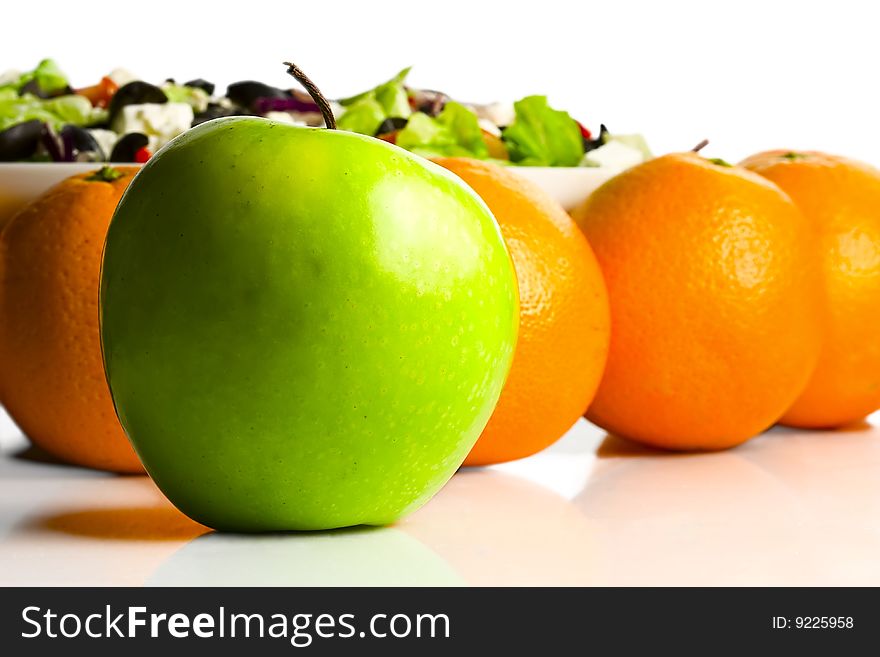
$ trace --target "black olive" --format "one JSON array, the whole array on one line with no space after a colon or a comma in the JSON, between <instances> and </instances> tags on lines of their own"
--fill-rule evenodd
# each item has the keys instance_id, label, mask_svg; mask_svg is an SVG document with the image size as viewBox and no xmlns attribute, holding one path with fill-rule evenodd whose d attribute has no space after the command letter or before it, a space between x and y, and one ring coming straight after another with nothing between
<instances>
[{"instance_id":1,"label":"black olive","mask_svg":"<svg viewBox=\"0 0 880 657\"><path fill-rule=\"evenodd\" d=\"M259 98L285 98L290 95L287 91L258 82L254 81L242 81L230 85L227 89L226 96L235 104L247 109L252 109L255 101Z\"/></svg>"},{"instance_id":2,"label":"black olive","mask_svg":"<svg viewBox=\"0 0 880 657\"><path fill-rule=\"evenodd\" d=\"M431 90L417 90L412 93L413 102L416 110L427 114L435 118L443 109L446 103L450 100L449 96L442 92Z\"/></svg>"},{"instance_id":3,"label":"black olive","mask_svg":"<svg viewBox=\"0 0 880 657\"><path fill-rule=\"evenodd\" d=\"M101 161L105 159L105 155L98 143L89 131L78 126L68 124L62 129L60 135L65 147L65 161Z\"/></svg>"},{"instance_id":4,"label":"black olive","mask_svg":"<svg viewBox=\"0 0 880 657\"><path fill-rule=\"evenodd\" d=\"M130 163L135 162L135 155L137 151L148 146L149 141L146 135L139 133L129 133L120 138L115 145L108 161L116 163Z\"/></svg>"},{"instance_id":5,"label":"black olive","mask_svg":"<svg viewBox=\"0 0 880 657\"><path fill-rule=\"evenodd\" d=\"M201 78L191 80L185 83L184 86L193 88L197 88L201 89L206 92L209 96L213 95L215 88L214 84L205 80Z\"/></svg>"},{"instance_id":6,"label":"black olive","mask_svg":"<svg viewBox=\"0 0 880 657\"><path fill-rule=\"evenodd\" d=\"M11 162L27 159L35 153L40 144L43 128L43 122L35 119L12 126L0 132L0 161Z\"/></svg>"},{"instance_id":7,"label":"black olive","mask_svg":"<svg viewBox=\"0 0 880 657\"><path fill-rule=\"evenodd\" d=\"M76 149L74 142L74 136L69 131L65 133L63 130L58 136L61 146L61 151L62 161L67 162L71 162L75 161Z\"/></svg>"},{"instance_id":8,"label":"black olive","mask_svg":"<svg viewBox=\"0 0 880 657\"><path fill-rule=\"evenodd\" d=\"M583 139L584 149L585 153L596 149L604 145L607 141L610 134L605 125L601 124L598 137L594 139Z\"/></svg>"},{"instance_id":9,"label":"black olive","mask_svg":"<svg viewBox=\"0 0 880 657\"><path fill-rule=\"evenodd\" d=\"M230 108L216 103L211 103L204 111L196 114L192 123L193 127L210 120L223 117L241 115L241 111L234 108Z\"/></svg>"},{"instance_id":10,"label":"black olive","mask_svg":"<svg viewBox=\"0 0 880 657\"><path fill-rule=\"evenodd\" d=\"M400 117L390 117L392 118L387 118L380 124L375 133L375 136L394 132L402 129L407 125L408 119Z\"/></svg>"},{"instance_id":11,"label":"black olive","mask_svg":"<svg viewBox=\"0 0 880 657\"><path fill-rule=\"evenodd\" d=\"M65 162L65 152L64 145L61 138L49 124L42 124L41 142L46 152L53 162Z\"/></svg>"},{"instance_id":12,"label":"black olive","mask_svg":"<svg viewBox=\"0 0 880 657\"><path fill-rule=\"evenodd\" d=\"M133 104L163 104L167 102L167 97L162 89L154 85L141 81L134 81L120 87L111 99L108 109L108 118L111 125L123 107Z\"/></svg>"}]
</instances>

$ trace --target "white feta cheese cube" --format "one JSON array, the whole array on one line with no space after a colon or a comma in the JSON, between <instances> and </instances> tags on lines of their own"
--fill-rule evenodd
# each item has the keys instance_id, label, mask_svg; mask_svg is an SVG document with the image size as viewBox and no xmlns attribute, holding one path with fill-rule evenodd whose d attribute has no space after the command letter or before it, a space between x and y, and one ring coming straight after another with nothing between
<instances>
[{"instance_id":1,"label":"white feta cheese cube","mask_svg":"<svg viewBox=\"0 0 880 657\"><path fill-rule=\"evenodd\" d=\"M158 148L191 127L194 116L192 107L186 103L166 103L162 104L133 104L124 107L115 120L113 128L119 134L126 134L136 132L144 134L150 138L151 146Z\"/></svg>"},{"instance_id":2,"label":"white feta cheese cube","mask_svg":"<svg viewBox=\"0 0 880 657\"><path fill-rule=\"evenodd\" d=\"M118 136L114 131L103 129L90 129L88 131L100 147L105 158L109 159L115 145L118 140Z\"/></svg>"}]
</instances>

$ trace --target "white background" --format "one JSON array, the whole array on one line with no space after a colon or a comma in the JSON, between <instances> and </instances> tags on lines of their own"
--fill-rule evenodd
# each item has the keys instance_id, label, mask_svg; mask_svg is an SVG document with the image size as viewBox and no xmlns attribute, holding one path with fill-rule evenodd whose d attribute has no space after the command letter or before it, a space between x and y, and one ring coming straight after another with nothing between
<instances>
[{"instance_id":1,"label":"white background","mask_svg":"<svg viewBox=\"0 0 880 657\"><path fill-rule=\"evenodd\" d=\"M880 52L878 12L871 1L802 2L737 0L733 2L534 0L530 2L427 1L414 0L279 2L248 0L197 2L157 0L142 2L11 2L4 5L0 68L28 69L45 56L55 57L77 85L87 85L120 65L151 81L203 77L221 84L252 77L281 87L290 85L280 61L293 58L331 96L344 96L376 84L411 63L413 85L441 89L464 101L512 100L530 93L542 93L594 129L603 121L615 132L643 132L657 153L688 149L705 136L713 141L704 153L733 161L766 148L822 149L880 164L880 88L877 71Z\"/></svg>"},{"instance_id":2,"label":"white background","mask_svg":"<svg viewBox=\"0 0 880 657\"><path fill-rule=\"evenodd\" d=\"M180 530L182 521L145 477L116 477L3 456L0 465L0 585L378 584L795 585L880 585L880 413L871 427L828 434L775 430L731 451L675 457L607 441L601 431L580 420L563 440L533 458L460 474L424 509L390 529L276 537L191 536ZM119 65L150 79L206 77L222 84L248 77L287 86L282 59L296 60L332 97L359 92L412 63L414 84L440 88L464 100L512 100L528 93L543 93L594 128L603 120L616 132L643 131L657 152L689 148L705 136L714 141L705 153L735 161L756 150L775 147L825 149L880 164L878 61L880 24L866 2L653 2L634 1L493 3L444 0L315 3L118 1L61 3L7 0L0 11L0 67L30 68L43 57L55 57L78 85L88 85ZM25 443L0 413L0 451L14 453Z\"/></svg>"}]
</instances>

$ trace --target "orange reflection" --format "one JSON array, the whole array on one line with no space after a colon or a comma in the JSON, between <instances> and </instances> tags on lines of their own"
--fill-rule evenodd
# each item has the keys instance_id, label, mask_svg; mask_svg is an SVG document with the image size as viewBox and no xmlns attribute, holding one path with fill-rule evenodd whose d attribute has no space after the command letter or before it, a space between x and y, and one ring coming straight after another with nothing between
<instances>
[{"instance_id":1,"label":"orange reflection","mask_svg":"<svg viewBox=\"0 0 880 657\"><path fill-rule=\"evenodd\" d=\"M22 568L2 571L2 584L17 586L140 586L157 566L182 545L211 530L186 517L162 498L145 477L119 479L91 479L63 488L67 508L54 507L26 518L5 537L0 538L0 563L10 558ZM113 484L112 495L121 505L109 507L93 506L90 501L107 495L108 482Z\"/></svg>"},{"instance_id":2,"label":"orange reflection","mask_svg":"<svg viewBox=\"0 0 880 657\"><path fill-rule=\"evenodd\" d=\"M662 457L676 454L676 452L670 452L643 445L612 434L607 434L596 450L596 456L600 458L609 458L639 456L655 456Z\"/></svg>"},{"instance_id":3,"label":"orange reflection","mask_svg":"<svg viewBox=\"0 0 880 657\"><path fill-rule=\"evenodd\" d=\"M188 518L172 506L159 507L131 507L87 509L61 513L43 518L36 523L40 527L70 535L99 539L143 541L179 541L192 539L212 530Z\"/></svg>"},{"instance_id":4,"label":"orange reflection","mask_svg":"<svg viewBox=\"0 0 880 657\"><path fill-rule=\"evenodd\" d=\"M804 572L815 572L817 557L811 550L806 527L810 515L790 489L747 457L747 450L742 448L717 452L689 453L658 452L629 446L619 438L609 437L600 449L598 458L587 485L574 502L596 525L603 552L608 558L608 568L602 575L605 585L769 585L799 582Z\"/></svg>"}]
</instances>

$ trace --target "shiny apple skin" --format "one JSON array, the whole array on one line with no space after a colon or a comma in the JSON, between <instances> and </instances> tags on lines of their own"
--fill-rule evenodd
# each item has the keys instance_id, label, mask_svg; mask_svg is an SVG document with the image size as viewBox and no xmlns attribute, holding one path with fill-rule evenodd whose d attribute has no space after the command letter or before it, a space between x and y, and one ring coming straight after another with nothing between
<instances>
[{"instance_id":1,"label":"shiny apple skin","mask_svg":"<svg viewBox=\"0 0 880 657\"><path fill-rule=\"evenodd\" d=\"M517 334L518 298L514 270L496 221L481 200L458 178L427 161L379 140L345 132L292 126L259 118L238 117L209 121L177 138L153 157L131 183L112 220L105 247L101 287L101 332L106 374L119 419L149 473L171 501L192 518L216 529L235 531L317 530L362 524L387 525L424 504L455 472L487 423L509 370Z\"/></svg>"}]
</instances>

